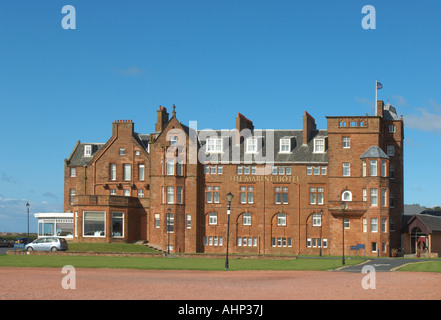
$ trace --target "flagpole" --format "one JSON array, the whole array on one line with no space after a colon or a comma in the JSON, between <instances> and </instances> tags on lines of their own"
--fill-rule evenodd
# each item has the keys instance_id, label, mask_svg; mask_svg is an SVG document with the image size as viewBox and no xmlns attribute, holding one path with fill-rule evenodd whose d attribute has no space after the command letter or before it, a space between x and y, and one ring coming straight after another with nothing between
<instances>
[{"instance_id":1,"label":"flagpole","mask_svg":"<svg viewBox=\"0 0 441 320\"><path fill-rule=\"evenodd\" d=\"M379 115L377 113L377 94L378 86L378 82L376 79L375 92L376 92L375 95L375 104L374 102L375 116Z\"/></svg>"}]
</instances>

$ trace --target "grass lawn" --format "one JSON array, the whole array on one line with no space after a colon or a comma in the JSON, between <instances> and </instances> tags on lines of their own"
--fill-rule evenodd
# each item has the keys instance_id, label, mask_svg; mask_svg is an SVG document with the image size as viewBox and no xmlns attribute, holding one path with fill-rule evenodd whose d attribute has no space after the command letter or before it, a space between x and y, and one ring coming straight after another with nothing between
<instances>
[{"instance_id":1,"label":"grass lawn","mask_svg":"<svg viewBox=\"0 0 441 320\"><path fill-rule=\"evenodd\" d=\"M419 263L412 263L397 270L399 271L404 271L425 272L441 272L441 262L440 260L436 260L434 261L427 261Z\"/></svg>"},{"instance_id":2,"label":"grass lawn","mask_svg":"<svg viewBox=\"0 0 441 320\"><path fill-rule=\"evenodd\" d=\"M149 257L145 258L141 257L114 257L64 256L50 255L46 256L20 255L0 255L0 267L48 267L61 268L66 265L71 265L77 268L109 268L132 269L186 270L196 270L219 271L224 270L225 262L224 258L215 259L213 258L185 258ZM240 259L230 259L229 264L231 270L309 270L320 271L331 270L341 266L341 261L338 259L304 259L282 260L262 260ZM346 261L348 265L361 263L364 259L351 259Z\"/></svg>"}]
</instances>

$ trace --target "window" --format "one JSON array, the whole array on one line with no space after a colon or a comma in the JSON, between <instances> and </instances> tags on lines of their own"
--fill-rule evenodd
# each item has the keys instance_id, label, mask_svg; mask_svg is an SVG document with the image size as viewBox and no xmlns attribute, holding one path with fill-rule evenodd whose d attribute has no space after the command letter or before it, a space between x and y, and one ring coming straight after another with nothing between
<instances>
[{"instance_id":1,"label":"window","mask_svg":"<svg viewBox=\"0 0 441 320\"><path fill-rule=\"evenodd\" d=\"M243 174L243 166L242 165L238 165L237 169L237 173L238 175Z\"/></svg>"},{"instance_id":2,"label":"window","mask_svg":"<svg viewBox=\"0 0 441 320\"><path fill-rule=\"evenodd\" d=\"M170 136L170 146L175 146L177 145L178 137L179 136Z\"/></svg>"},{"instance_id":3,"label":"window","mask_svg":"<svg viewBox=\"0 0 441 320\"><path fill-rule=\"evenodd\" d=\"M385 160L381 160L381 175L382 177L386 177L387 176L386 171L387 162Z\"/></svg>"},{"instance_id":4,"label":"window","mask_svg":"<svg viewBox=\"0 0 441 320\"><path fill-rule=\"evenodd\" d=\"M92 146L90 145L85 145L84 152L84 156L87 157L91 157L92 153Z\"/></svg>"},{"instance_id":5,"label":"window","mask_svg":"<svg viewBox=\"0 0 441 320\"><path fill-rule=\"evenodd\" d=\"M374 233L378 231L377 218L372 218L370 219L371 221L371 232L375 232Z\"/></svg>"},{"instance_id":6,"label":"window","mask_svg":"<svg viewBox=\"0 0 441 320\"><path fill-rule=\"evenodd\" d=\"M220 190L219 186L207 186L206 189L206 203L219 203L219 190Z\"/></svg>"},{"instance_id":7,"label":"window","mask_svg":"<svg viewBox=\"0 0 441 320\"><path fill-rule=\"evenodd\" d=\"M315 204L322 205L324 202L324 188L322 187L310 187L310 204Z\"/></svg>"},{"instance_id":8,"label":"window","mask_svg":"<svg viewBox=\"0 0 441 320\"><path fill-rule=\"evenodd\" d=\"M166 162L166 175L174 175L174 160L172 159L167 159Z\"/></svg>"},{"instance_id":9,"label":"window","mask_svg":"<svg viewBox=\"0 0 441 320\"><path fill-rule=\"evenodd\" d=\"M206 147L206 151L208 152L212 152L217 153L222 152L222 140L219 138L208 138L207 140Z\"/></svg>"},{"instance_id":10,"label":"window","mask_svg":"<svg viewBox=\"0 0 441 320\"><path fill-rule=\"evenodd\" d=\"M367 190L368 189L364 188L362 190L362 201L366 202L367 200Z\"/></svg>"},{"instance_id":11,"label":"window","mask_svg":"<svg viewBox=\"0 0 441 320\"><path fill-rule=\"evenodd\" d=\"M186 229L191 229L191 214L186 214Z\"/></svg>"},{"instance_id":12,"label":"window","mask_svg":"<svg viewBox=\"0 0 441 320\"><path fill-rule=\"evenodd\" d=\"M350 148L350 137L342 137L342 142L343 148Z\"/></svg>"},{"instance_id":13,"label":"window","mask_svg":"<svg viewBox=\"0 0 441 320\"><path fill-rule=\"evenodd\" d=\"M377 192L377 188L372 188L370 194L370 205L373 206L377 206L378 204L378 200L377 198L378 196Z\"/></svg>"},{"instance_id":14,"label":"window","mask_svg":"<svg viewBox=\"0 0 441 320\"><path fill-rule=\"evenodd\" d=\"M395 178L395 166L391 164L389 168L389 174L390 178Z\"/></svg>"},{"instance_id":15,"label":"window","mask_svg":"<svg viewBox=\"0 0 441 320\"><path fill-rule=\"evenodd\" d=\"M117 193L116 194L116 189L110 189L110 195L116 195Z\"/></svg>"},{"instance_id":16,"label":"window","mask_svg":"<svg viewBox=\"0 0 441 320\"><path fill-rule=\"evenodd\" d=\"M124 189L124 196L129 197L131 196L131 190L129 189Z\"/></svg>"},{"instance_id":17,"label":"window","mask_svg":"<svg viewBox=\"0 0 441 320\"><path fill-rule=\"evenodd\" d=\"M209 225L217 225L217 213L215 212L210 212L209 215Z\"/></svg>"},{"instance_id":18,"label":"window","mask_svg":"<svg viewBox=\"0 0 441 320\"><path fill-rule=\"evenodd\" d=\"M110 180L115 181L116 179L116 164L112 163L110 165Z\"/></svg>"},{"instance_id":19,"label":"window","mask_svg":"<svg viewBox=\"0 0 441 320\"><path fill-rule=\"evenodd\" d=\"M277 225L280 226L286 226L286 214L284 213L278 213L277 216Z\"/></svg>"},{"instance_id":20,"label":"window","mask_svg":"<svg viewBox=\"0 0 441 320\"><path fill-rule=\"evenodd\" d=\"M159 214L155 214L154 218L154 222L155 228L160 228L160 216Z\"/></svg>"},{"instance_id":21,"label":"window","mask_svg":"<svg viewBox=\"0 0 441 320\"><path fill-rule=\"evenodd\" d=\"M245 141L247 141L247 145L246 152L249 153L256 153L257 151L257 139L255 138L249 138Z\"/></svg>"},{"instance_id":22,"label":"window","mask_svg":"<svg viewBox=\"0 0 441 320\"><path fill-rule=\"evenodd\" d=\"M393 146L389 146L391 145L387 146L387 155L390 156L394 156L395 154L394 150L394 146L392 145Z\"/></svg>"},{"instance_id":23,"label":"window","mask_svg":"<svg viewBox=\"0 0 441 320\"><path fill-rule=\"evenodd\" d=\"M307 166L307 175L312 175L312 166Z\"/></svg>"},{"instance_id":24,"label":"window","mask_svg":"<svg viewBox=\"0 0 441 320\"><path fill-rule=\"evenodd\" d=\"M344 229L350 229L350 219L346 218L344 220Z\"/></svg>"},{"instance_id":25,"label":"window","mask_svg":"<svg viewBox=\"0 0 441 320\"><path fill-rule=\"evenodd\" d=\"M290 140L291 139L280 139L280 153L289 153L291 151Z\"/></svg>"},{"instance_id":26,"label":"window","mask_svg":"<svg viewBox=\"0 0 441 320\"><path fill-rule=\"evenodd\" d=\"M177 192L176 203L179 204L183 204L183 188L182 186L178 186L177 188Z\"/></svg>"},{"instance_id":27,"label":"window","mask_svg":"<svg viewBox=\"0 0 441 320\"><path fill-rule=\"evenodd\" d=\"M372 252L377 252L377 243L376 242L372 242L371 244L371 248Z\"/></svg>"},{"instance_id":28,"label":"window","mask_svg":"<svg viewBox=\"0 0 441 320\"><path fill-rule=\"evenodd\" d=\"M395 133L396 131L396 126L394 124L390 124L392 125L389 125L389 133Z\"/></svg>"},{"instance_id":29,"label":"window","mask_svg":"<svg viewBox=\"0 0 441 320\"><path fill-rule=\"evenodd\" d=\"M251 225L251 213L243 213L243 225L249 225L247 226Z\"/></svg>"},{"instance_id":30,"label":"window","mask_svg":"<svg viewBox=\"0 0 441 320\"><path fill-rule=\"evenodd\" d=\"M370 176L377 176L377 161L375 160L371 160L370 163Z\"/></svg>"},{"instance_id":31,"label":"window","mask_svg":"<svg viewBox=\"0 0 441 320\"><path fill-rule=\"evenodd\" d=\"M275 186L275 203L278 204L288 204L288 187L281 186L277 186L276 188Z\"/></svg>"},{"instance_id":32,"label":"window","mask_svg":"<svg viewBox=\"0 0 441 320\"><path fill-rule=\"evenodd\" d=\"M346 177L350 176L350 163L343 163L343 176Z\"/></svg>"},{"instance_id":33,"label":"window","mask_svg":"<svg viewBox=\"0 0 441 320\"><path fill-rule=\"evenodd\" d=\"M126 181L130 181L131 179L131 164L125 164L123 165L124 169L124 180Z\"/></svg>"},{"instance_id":34,"label":"window","mask_svg":"<svg viewBox=\"0 0 441 320\"><path fill-rule=\"evenodd\" d=\"M241 186L240 189L240 202L243 204L250 203L250 204L254 203L254 187L252 186Z\"/></svg>"},{"instance_id":35,"label":"window","mask_svg":"<svg viewBox=\"0 0 441 320\"><path fill-rule=\"evenodd\" d=\"M69 202L72 206L73 204L73 199L76 194L76 189L72 188L73 189L70 189L69 198Z\"/></svg>"},{"instance_id":36,"label":"window","mask_svg":"<svg viewBox=\"0 0 441 320\"><path fill-rule=\"evenodd\" d=\"M119 151L120 156L121 155L125 155L125 148L120 148Z\"/></svg>"},{"instance_id":37,"label":"window","mask_svg":"<svg viewBox=\"0 0 441 320\"><path fill-rule=\"evenodd\" d=\"M70 168L70 177L76 177L76 168L74 167L72 168Z\"/></svg>"},{"instance_id":38,"label":"window","mask_svg":"<svg viewBox=\"0 0 441 320\"><path fill-rule=\"evenodd\" d=\"M138 194L138 198L143 198L144 196L144 190L142 189L138 189L137 194Z\"/></svg>"},{"instance_id":39,"label":"window","mask_svg":"<svg viewBox=\"0 0 441 320\"><path fill-rule=\"evenodd\" d=\"M145 165L143 164L139 164L138 167L138 178L140 181L144 181L145 177Z\"/></svg>"},{"instance_id":40,"label":"window","mask_svg":"<svg viewBox=\"0 0 441 320\"><path fill-rule=\"evenodd\" d=\"M326 166L322 166L321 169L321 175L326 175L327 173L327 167Z\"/></svg>"},{"instance_id":41,"label":"window","mask_svg":"<svg viewBox=\"0 0 441 320\"><path fill-rule=\"evenodd\" d=\"M322 225L321 218L322 220L322 215L320 214L313 214L312 217L312 225L315 226L320 226Z\"/></svg>"},{"instance_id":42,"label":"window","mask_svg":"<svg viewBox=\"0 0 441 320\"><path fill-rule=\"evenodd\" d=\"M124 236L123 232L124 228L124 213L117 212L113 212L112 215L112 237L122 237Z\"/></svg>"},{"instance_id":43,"label":"window","mask_svg":"<svg viewBox=\"0 0 441 320\"><path fill-rule=\"evenodd\" d=\"M272 240L272 247L291 247L292 245L292 238L278 237L277 238L273 237ZM308 240L310 240L309 238Z\"/></svg>"},{"instance_id":44,"label":"window","mask_svg":"<svg viewBox=\"0 0 441 320\"><path fill-rule=\"evenodd\" d=\"M166 203L169 204L173 204L174 202L174 187L172 186L167 186L166 189Z\"/></svg>"},{"instance_id":45,"label":"window","mask_svg":"<svg viewBox=\"0 0 441 320\"><path fill-rule=\"evenodd\" d=\"M387 189L383 188L381 190L381 205L382 207L386 207L387 203L386 201L387 193Z\"/></svg>"},{"instance_id":46,"label":"window","mask_svg":"<svg viewBox=\"0 0 441 320\"><path fill-rule=\"evenodd\" d=\"M176 169L178 177L179 176L183 176L183 162L182 160L178 160L177 163Z\"/></svg>"},{"instance_id":47,"label":"window","mask_svg":"<svg viewBox=\"0 0 441 320\"><path fill-rule=\"evenodd\" d=\"M362 176L365 177L366 177L367 173L367 169L366 162L364 159L362 162Z\"/></svg>"},{"instance_id":48,"label":"window","mask_svg":"<svg viewBox=\"0 0 441 320\"><path fill-rule=\"evenodd\" d=\"M317 153L323 153L325 150L325 140L323 139L314 139L314 152Z\"/></svg>"},{"instance_id":49,"label":"window","mask_svg":"<svg viewBox=\"0 0 441 320\"><path fill-rule=\"evenodd\" d=\"M174 231L174 214L172 213L166 213L166 227L167 233L173 233Z\"/></svg>"},{"instance_id":50,"label":"window","mask_svg":"<svg viewBox=\"0 0 441 320\"><path fill-rule=\"evenodd\" d=\"M341 200L344 201L352 201L352 195L351 191L347 190L344 190L342 193Z\"/></svg>"},{"instance_id":51,"label":"window","mask_svg":"<svg viewBox=\"0 0 441 320\"><path fill-rule=\"evenodd\" d=\"M382 218L381 221L381 232L386 233L387 231L387 218Z\"/></svg>"},{"instance_id":52,"label":"window","mask_svg":"<svg viewBox=\"0 0 441 320\"><path fill-rule=\"evenodd\" d=\"M362 230L363 232L367 232L367 218L363 218L362 223Z\"/></svg>"},{"instance_id":53,"label":"window","mask_svg":"<svg viewBox=\"0 0 441 320\"><path fill-rule=\"evenodd\" d=\"M105 237L105 223L106 225L105 216L105 212L83 211L83 236L88 237Z\"/></svg>"},{"instance_id":54,"label":"window","mask_svg":"<svg viewBox=\"0 0 441 320\"><path fill-rule=\"evenodd\" d=\"M395 194L392 192L390 192L389 199L389 206L392 208L396 207L395 206Z\"/></svg>"},{"instance_id":55,"label":"window","mask_svg":"<svg viewBox=\"0 0 441 320\"><path fill-rule=\"evenodd\" d=\"M320 167L318 166L314 166L313 169L313 174L316 175L320 175Z\"/></svg>"}]
</instances>

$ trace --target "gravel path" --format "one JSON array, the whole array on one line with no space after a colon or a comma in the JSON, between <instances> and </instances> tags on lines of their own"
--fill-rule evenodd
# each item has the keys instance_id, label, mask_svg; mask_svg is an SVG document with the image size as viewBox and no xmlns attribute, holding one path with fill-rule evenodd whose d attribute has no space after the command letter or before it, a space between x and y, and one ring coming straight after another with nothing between
<instances>
[{"instance_id":1,"label":"gravel path","mask_svg":"<svg viewBox=\"0 0 441 320\"><path fill-rule=\"evenodd\" d=\"M316 299L441 299L441 275L437 273L393 272L377 272L375 276L376 289L365 290L362 286L362 280L367 274L356 273L305 271L179 271L145 270L95 269L75 269L75 289L63 289L62 285L63 281L68 284L65 277L70 277L74 273L62 273L61 269L51 268L7 268L0 268L0 299L38 300L43 299L57 300L62 299L72 300L107 299L135 299L156 300L160 299L179 300L281 300Z\"/></svg>"}]
</instances>

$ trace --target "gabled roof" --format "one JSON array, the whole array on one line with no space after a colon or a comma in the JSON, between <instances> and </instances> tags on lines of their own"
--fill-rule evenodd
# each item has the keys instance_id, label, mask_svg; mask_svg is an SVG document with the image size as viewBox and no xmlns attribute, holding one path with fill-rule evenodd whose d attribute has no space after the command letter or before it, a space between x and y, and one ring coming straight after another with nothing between
<instances>
[{"instance_id":1,"label":"gabled roof","mask_svg":"<svg viewBox=\"0 0 441 320\"><path fill-rule=\"evenodd\" d=\"M423 232L428 234L435 233L441 233L441 216L437 215L439 213L434 211L435 215L429 212L431 211L426 211L420 214L416 214L409 220L405 229L404 228L405 232L412 232L413 227L419 227Z\"/></svg>"},{"instance_id":2,"label":"gabled roof","mask_svg":"<svg viewBox=\"0 0 441 320\"><path fill-rule=\"evenodd\" d=\"M389 159L389 157L385 154L383 150L377 146L372 146L360 156L360 159L369 158L376 158Z\"/></svg>"}]
</instances>

